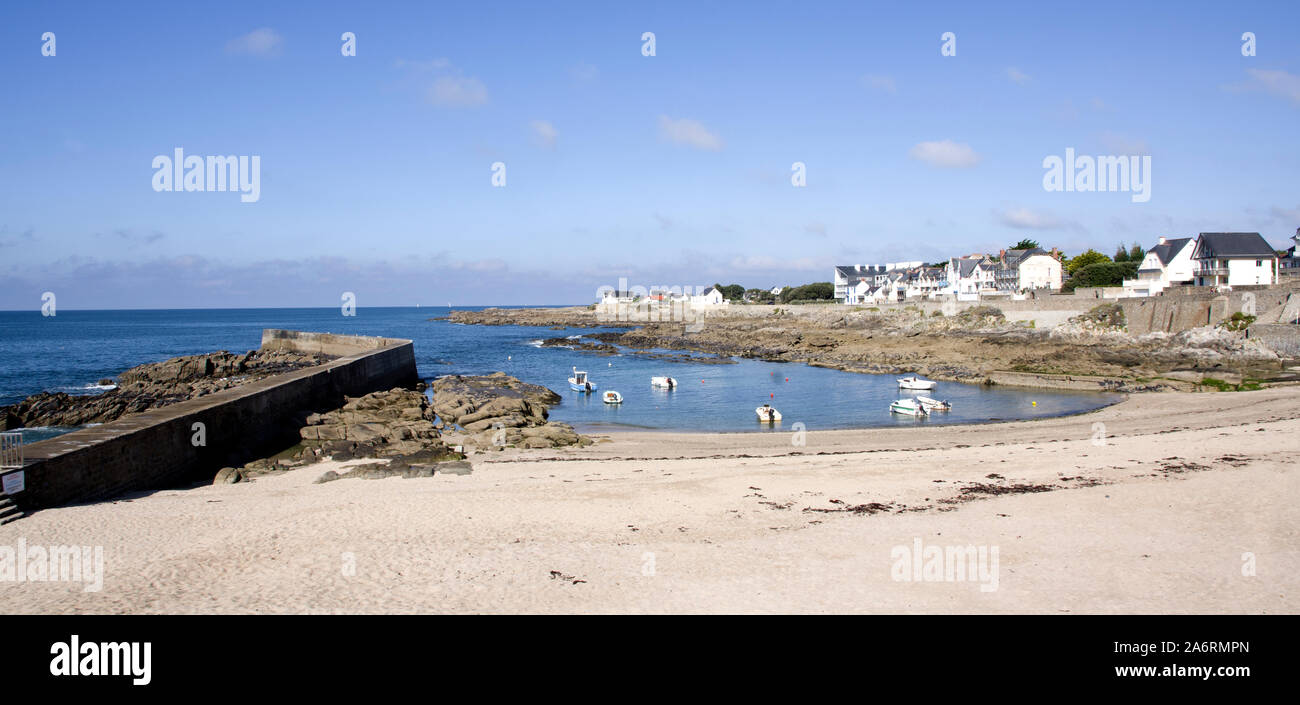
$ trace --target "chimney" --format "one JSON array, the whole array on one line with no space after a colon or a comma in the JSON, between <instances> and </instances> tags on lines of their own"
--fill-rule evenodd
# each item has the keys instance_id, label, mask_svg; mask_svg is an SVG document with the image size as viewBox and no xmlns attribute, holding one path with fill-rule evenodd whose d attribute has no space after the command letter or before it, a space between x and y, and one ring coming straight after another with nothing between
<instances>
[{"instance_id":1,"label":"chimney","mask_svg":"<svg viewBox=\"0 0 1300 705\"><path fill-rule=\"evenodd\" d=\"M1006 255L1006 250L1005 248L1000 250L999 257L1000 260L1004 260Z\"/></svg>"},{"instance_id":2,"label":"chimney","mask_svg":"<svg viewBox=\"0 0 1300 705\"><path fill-rule=\"evenodd\" d=\"M1167 242L1166 237L1162 236L1158 238L1158 245L1163 245L1167 244Z\"/></svg>"}]
</instances>

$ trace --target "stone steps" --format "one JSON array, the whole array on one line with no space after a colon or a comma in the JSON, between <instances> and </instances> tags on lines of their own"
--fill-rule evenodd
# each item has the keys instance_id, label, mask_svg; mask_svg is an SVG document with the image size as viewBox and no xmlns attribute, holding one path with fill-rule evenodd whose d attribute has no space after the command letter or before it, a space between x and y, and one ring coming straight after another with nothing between
<instances>
[{"instance_id":1,"label":"stone steps","mask_svg":"<svg viewBox=\"0 0 1300 705\"><path fill-rule=\"evenodd\" d=\"M26 514L19 508L6 496L0 496L0 526L23 517Z\"/></svg>"}]
</instances>

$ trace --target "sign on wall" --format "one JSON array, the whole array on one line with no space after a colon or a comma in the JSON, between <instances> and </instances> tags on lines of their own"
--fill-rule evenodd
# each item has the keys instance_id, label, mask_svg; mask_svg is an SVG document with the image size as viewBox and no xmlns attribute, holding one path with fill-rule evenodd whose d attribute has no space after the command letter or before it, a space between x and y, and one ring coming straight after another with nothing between
<instances>
[{"instance_id":1,"label":"sign on wall","mask_svg":"<svg viewBox=\"0 0 1300 705\"><path fill-rule=\"evenodd\" d=\"M16 494L25 490L25 473L23 470L3 475L0 479L0 488L3 494L8 495Z\"/></svg>"}]
</instances>

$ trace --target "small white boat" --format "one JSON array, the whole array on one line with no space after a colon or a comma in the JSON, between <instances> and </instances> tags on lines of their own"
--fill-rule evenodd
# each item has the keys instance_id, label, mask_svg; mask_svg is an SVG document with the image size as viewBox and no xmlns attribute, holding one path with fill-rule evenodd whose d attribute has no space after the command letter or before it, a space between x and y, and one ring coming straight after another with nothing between
<instances>
[{"instance_id":1,"label":"small white boat","mask_svg":"<svg viewBox=\"0 0 1300 705\"><path fill-rule=\"evenodd\" d=\"M951 405L949 401L936 399L926 396L919 395L915 398L927 412L936 411L951 411Z\"/></svg>"},{"instance_id":2,"label":"small white boat","mask_svg":"<svg viewBox=\"0 0 1300 705\"><path fill-rule=\"evenodd\" d=\"M607 404L620 404L623 402L623 398L619 392L612 390L608 390L603 393L603 402Z\"/></svg>"},{"instance_id":3,"label":"small white boat","mask_svg":"<svg viewBox=\"0 0 1300 705\"><path fill-rule=\"evenodd\" d=\"M924 417L928 415L928 412L920 402L915 399L899 399L890 404L890 412L918 417Z\"/></svg>"},{"instance_id":4,"label":"small white boat","mask_svg":"<svg viewBox=\"0 0 1300 705\"><path fill-rule=\"evenodd\" d=\"M656 388L673 389L677 386L677 382L674 378L666 376L656 376L651 378L651 385Z\"/></svg>"},{"instance_id":5,"label":"small white boat","mask_svg":"<svg viewBox=\"0 0 1300 705\"><path fill-rule=\"evenodd\" d=\"M932 381L924 380L914 376L905 377L897 380L899 387L903 389L926 390L931 390L935 388L936 383Z\"/></svg>"},{"instance_id":6,"label":"small white boat","mask_svg":"<svg viewBox=\"0 0 1300 705\"><path fill-rule=\"evenodd\" d=\"M760 422L778 422L782 420L782 416L779 411L767 404L763 404L755 409L758 418Z\"/></svg>"},{"instance_id":7,"label":"small white boat","mask_svg":"<svg viewBox=\"0 0 1300 705\"><path fill-rule=\"evenodd\" d=\"M578 371L575 366L573 369L573 376L568 379L571 390L587 393L595 391L598 387L588 379L586 371Z\"/></svg>"}]
</instances>

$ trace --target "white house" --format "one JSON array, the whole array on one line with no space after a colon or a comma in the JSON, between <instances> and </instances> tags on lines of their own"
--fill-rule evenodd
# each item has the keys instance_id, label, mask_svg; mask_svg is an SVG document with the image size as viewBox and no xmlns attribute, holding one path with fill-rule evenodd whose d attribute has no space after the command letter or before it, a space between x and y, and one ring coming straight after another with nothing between
<instances>
[{"instance_id":1,"label":"white house","mask_svg":"<svg viewBox=\"0 0 1300 705\"><path fill-rule=\"evenodd\" d=\"M1192 259L1194 244L1191 238L1170 238L1160 237L1157 244L1148 251L1139 267L1136 279L1124 280L1123 285L1125 296L1151 296L1158 295L1171 286L1189 285L1195 277L1196 266Z\"/></svg>"},{"instance_id":2,"label":"white house","mask_svg":"<svg viewBox=\"0 0 1300 705\"><path fill-rule=\"evenodd\" d=\"M989 257L980 255L949 259L945 272L947 285L945 291L963 301L976 301L980 294L996 290L995 277L996 266Z\"/></svg>"},{"instance_id":3,"label":"white house","mask_svg":"<svg viewBox=\"0 0 1300 705\"><path fill-rule=\"evenodd\" d=\"M1060 261L1050 253L1038 248L1024 250L1005 250L1001 252L999 266L995 273L996 289L1014 293L1037 289L1060 290L1062 283L1062 266Z\"/></svg>"},{"instance_id":4,"label":"white house","mask_svg":"<svg viewBox=\"0 0 1300 705\"><path fill-rule=\"evenodd\" d=\"M1258 233L1233 232L1229 233L1199 233L1192 255L1195 265L1196 286L1216 286L1271 285L1277 283L1278 271L1278 257L1269 243Z\"/></svg>"},{"instance_id":5,"label":"white house","mask_svg":"<svg viewBox=\"0 0 1300 705\"><path fill-rule=\"evenodd\" d=\"M710 286L701 294L692 296L690 302L692 307L707 306L720 306L725 303L725 299L721 291L715 287Z\"/></svg>"},{"instance_id":6,"label":"white house","mask_svg":"<svg viewBox=\"0 0 1300 705\"><path fill-rule=\"evenodd\" d=\"M871 300L871 292L877 288L872 281L866 278L859 278L857 281L847 287L844 302L850 304L877 303Z\"/></svg>"},{"instance_id":7,"label":"white house","mask_svg":"<svg viewBox=\"0 0 1300 705\"><path fill-rule=\"evenodd\" d=\"M877 286L883 286L892 273L922 266L924 262L917 261L913 262L899 262L880 265L851 265L835 266L833 274L834 292L834 299L847 304L849 289L863 279L867 279Z\"/></svg>"}]
</instances>

